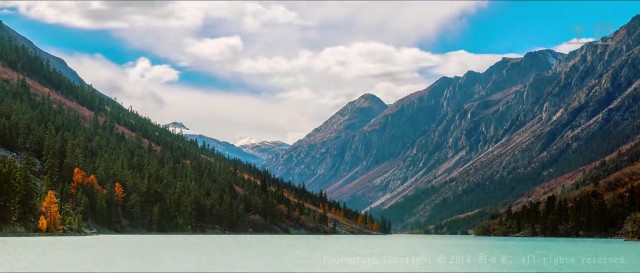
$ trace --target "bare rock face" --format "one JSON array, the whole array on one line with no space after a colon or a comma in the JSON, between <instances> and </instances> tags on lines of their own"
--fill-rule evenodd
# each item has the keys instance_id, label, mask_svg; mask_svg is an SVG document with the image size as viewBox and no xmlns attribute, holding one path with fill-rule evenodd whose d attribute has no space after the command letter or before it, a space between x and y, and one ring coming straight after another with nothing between
<instances>
[{"instance_id":1,"label":"bare rock face","mask_svg":"<svg viewBox=\"0 0 640 273\"><path fill-rule=\"evenodd\" d=\"M317 191L331 185L329 183L339 178L342 173L351 167L343 166L347 162L359 162L364 159L357 154L352 154L349 149L353 146L353 137L359 133L363 127L386 109L387 105L379 98L371 94L366 94L349 103L332 116L319 127L297 142L284 152L268 159L264 166L281 177L300 183L305 183L309 189ZM307 166L314 166L312 169Z\"/></svg>"},{"instance_id":2,"label":"bare rock face","mask_svg":"<svg viewBox=\"0 0 640 273\"><path fill-rule=\"evenodd\" d=\"M242 149L246 152L252 154L257 157L263 162L270 158L287 150L291 145L280 141L262 141L260 142L241 145L238 147Z\"/></svg>"},{"instance_id":3,"label":"bare rock face","mask_svg":"<svg viewBox=\"0 0 640 273\"><path fill-rule=\"evenodd\" d=\"M434 222L481 208L498 205L544 182L565 174L602 157L636 138L640 133L640 16L636 17L605 40L609 43L591 42L567 55L549 50L532 51L521 58L504 58L482 73L470 72L461 77L443 77L424 90L413 93L389 106L370 94L350 103L289 149L267 161L265 165L276 174L297 183L304 183L312 190L325 189L329 196L340 199L357 208L369 208L390 217L400 229Z\"/></svg>"}]
</instances>

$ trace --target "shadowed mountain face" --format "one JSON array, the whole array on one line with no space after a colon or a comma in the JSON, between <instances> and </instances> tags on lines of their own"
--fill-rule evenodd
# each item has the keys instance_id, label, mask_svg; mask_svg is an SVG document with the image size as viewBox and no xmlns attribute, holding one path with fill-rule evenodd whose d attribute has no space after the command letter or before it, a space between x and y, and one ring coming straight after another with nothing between
<instances>
[{"instance_id":1,"label":"shadowed mountain face","mask_svg":"<svg viewBox=\"0 0 640 273\"><path fill-rule=\"evenodd\" d=\"M426 89L407 96L387 108L383 103L369 104L377 107L364 107L366 114L349 115L362 98L350 103L314 131L265 165L277 174L298 183L305 182L310 189L326 189L328 194L358 208L370 208L391 217L399 229L431 223L481 208L497 205L529 190L533 187L599 159L635 139L639 135L640 69L640 17L636 16L632 21L605 39L612 44L589 43L567 55L548 50L531 52L520 58L504 58L482 73L470 72L461 77L441 78ZM340 126L346 123L354 126Z\"/></svg>"},{"instance_id":2,"label":"shadowed mountain face","mask_svg":"<svg viewBox=\"0 0 640 273\"><path fill-rule=\"evenodd\" d=\"M364 154L349 149L354 145L353 138L370 122L387 108L386 104L379 98L371 94L365 94L356 100L349 103L332 116L319 127L315 129L302 139L293 144L288 150L274 156L265 162L264 166L279 175L300 183L305 182L308 189L315 191L331 186L333 181L339 180L343 173L353 168L344 164L359 164L363 159ZM306 168L313 165L313 168Z\"/></svg>"}]
</instances>

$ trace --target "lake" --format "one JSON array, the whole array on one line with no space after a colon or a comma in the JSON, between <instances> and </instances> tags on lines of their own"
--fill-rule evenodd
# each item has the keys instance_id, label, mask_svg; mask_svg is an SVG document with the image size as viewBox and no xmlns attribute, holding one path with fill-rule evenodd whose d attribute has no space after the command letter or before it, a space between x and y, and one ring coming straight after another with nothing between
<instances>
[{"instance_id":1,"label":"lake","mask_svg":"<svg viewBox=\"0 0 640 273\"><path fill-rule=\"evenodd\" d=\"M431 271L444 272L477 271L496 272L530 271L603 272L632 272L640 270L640 243L609 239L527 238L509 238L458 236L412 235L364 236L347 235L343 236L287 235L101 235L97 236L61 237L0 237L0 271L199 271L326 272L332 271L379 272Z\"/></svg>"}]
</instances>

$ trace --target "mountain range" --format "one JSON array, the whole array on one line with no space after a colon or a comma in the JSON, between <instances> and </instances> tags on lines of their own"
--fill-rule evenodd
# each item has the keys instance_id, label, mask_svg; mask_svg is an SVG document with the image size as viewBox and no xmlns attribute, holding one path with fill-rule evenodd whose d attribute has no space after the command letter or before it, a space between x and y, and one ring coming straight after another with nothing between
<instances>
[{"instance_id":1,"label":"mountain range","mask_svg":"<svg viewBox=\"0 0 640 273\"><path fill-rule=\"evenodd\" d=\"M264 141L237 146L228 142L219 140L193 131L180 122L172 122L163 126L164 127L175 133L184 135L187 139L196 141L200 145L208 145L228 157L238 159L245 162L259 166L263 164L268 158L280 153L289 148L289 144L279 141Z\"/></svg>"},{"instance_id":2,"label":"mountain range","mask_svg":"<svg viewBox=\"0 0 640 273\"><path fill-rule=\"evenodd\" d=\"M368 233L374 231L370 215L362 210L391 219L396 229L402 231L463 219L480 220L510 204L517 205L569 187L578 187L585 172L598 166L623 168L607 161L623 162L618 156L640 142L640 15L610 35L565 54L546 49L530 52L519 58L504 58L481 73L470 71L461 76L440 78L429 86L388 105L369 92L350 102L302 139L290 146L281 142L262 142L238 146L197 133L178 121L165 125L166 130L120 105L88 85L61 59L41 50L28 40L0 22L0 45L6 54L0 55L0 87L6 89L2 102L14 112L0 110L0 157L11 172L20 169L11 160L34 157L37 174L21 169L24 184L29 186L33 205L37 188L55 184L55 193L73 201L75 192L69 191L68 178L77 166L96 172L102 180L122 182L130 197L123 215L108 217L106 209L118 206L116 200L97 207L99 192L91 193L85 216L112 229L162 231L205 230L256 231L278 232L298 229L328 233L330 220L351 231ZM26 227L33 211L23 210L20 217L1 214L0 225L22 218ZM1 184L0 195L17 193ZM103 183L105 193L114 194L113 186ZM160 221L161 208L170 216ZM66 122L48 120L55 115Z\"/></svg>"},{"instance_id":3,"label":"mountain range","mask_svg":"<svg viewBox=\"0 0 640 273\"><path fill-rule=\"evenodd\" d=\"M460 77L442 77L423 90L411 94L388 106L375 96L367 94L348 104L325 122L287 150L269 159L264 165L276 175L305 185L312 190L325 190L327 194L359 209L368 209L391 218L398 229L407 230L452 218L476 213L487 208L497 208L540 185L596 162L635 140L640 132L638 121L640 117L640 16L636 16L620 29L598 41L587 43L566 55L549 49L530 52L519 58L504 58L481 73L470 71Z\"/></svg>"}]
</instances>

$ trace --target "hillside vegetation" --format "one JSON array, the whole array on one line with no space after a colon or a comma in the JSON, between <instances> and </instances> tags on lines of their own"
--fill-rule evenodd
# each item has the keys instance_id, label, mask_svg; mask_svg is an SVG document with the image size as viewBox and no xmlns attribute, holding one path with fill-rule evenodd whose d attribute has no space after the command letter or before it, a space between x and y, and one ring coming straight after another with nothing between
<instances>
[{"instance_id":1,"label":"hillside vegetation","mask_svg":"<svg viewBox=\"0 0 640 273\"><path fill-rule=\"evenodd\" d=\"M6 231L33 232L85 232L91 229L120 232L296 232L329 233L347 230L356 233L386 232L390 229L372 216L349 208L321 194L310 192L303 186L294 186L257 167L227 158L210 147L191 142L101 94L90 86L77 85L55 69L36 52L18 44L7 33L7 26L0 25L0 129L0 226Z\"/></svg>"},{"instance_id":2,"label":"hillside vegetation","mask_svg":"<svg viewBox=\"0 0 640 273\"><path fill-rule=\"evenodd\" d=\"M594 168L582 174L578 180L573 186L561 188L535 200L530 201L518 207L509 206L499 214L491 216L490 220L482 223L475 228L475 234L482 235L552 236L587 237L613 237L622 236L636 239L640 238L640 144L636 144L628 149L620 152L617 156L608 160L603 160Z\"/></svg>"}]
</instances>

